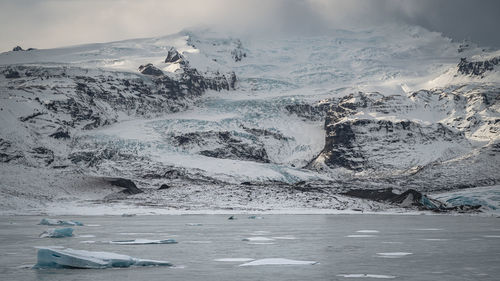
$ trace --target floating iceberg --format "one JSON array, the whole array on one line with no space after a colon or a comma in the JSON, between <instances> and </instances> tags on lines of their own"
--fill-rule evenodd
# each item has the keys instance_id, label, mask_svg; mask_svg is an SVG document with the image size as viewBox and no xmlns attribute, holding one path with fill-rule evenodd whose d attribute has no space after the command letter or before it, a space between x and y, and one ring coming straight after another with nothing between
<instances>
[{"instance_id":1,"label":"floating iceberg","mask_svg":"<svg viewBox=\"0 0 500 281\"><path fill-rule=\"evenodd\" d=\"M263 219L263 217L262 216L258 216L252 215L253 216L249 216L248 219Z\"/></svg>"},{"instance_id":2,"label":"floating iceberg","mask_svg":"<svg viewBox=\"0 0 500 281\"><path fill-rule=\"evenodd\" d=\"M48 229L39 235L39 237L44 238L48 237L51 238L58 238L69 237L73 236L73 229L71 228L60 228L58 229L54 228L52 229Z\"/></svg>"},{"instance_id":3,"label":"floating iceberg","mask_svg":"<svg viewBox=\"0 0 500 281\"><path fill-rule=\"evenodd\" d=\"M393 279L397 277L395 276L388 275L370 274L341 274L336 276L339 276L347 278L368 278L385 279Z\"/></svg>"},{"instance_id":4,"label":"floating iceberg","mask_svg":"<svg viewBox=\"0 0 500 281\"><path fill-rule=\"evenodd\" d=\"M126 245L135 245L154 244L175 244L178 242L173 239L158 240L140 239L134 239L132 240L120 240L112 241L108 242L111 244Z\"/></svg>"},{"instance_id":5,"label":"floating iceberg","mask_svg":"<svg viewBox=\"0 0 500 281\"><path fill-rule=\"evenodd\" d=\"M269 265L313 265L319 263L315 261L305 261L295 260L280 258L267 258L265 259L261 259L246 263L239 265L240 266L250 266Z\"/></svg>"},{"instance_id":6,"label":"floating iceberg","mask_svg":"<svg viewBox=\"0 0 500 281\"><path fill-rule=\"evenodd\" d=\"M64 249L60 249L55 247L46 247L44 248L39 248L37 256L38 261L34 268L71 268L94 269L117 267L144 266L172 266L170 262L162 261L149 260L134 258L129 256L108 252L94 252L82 250L76 250L68 248Z\"/></svg>"},{"instance_id":7,"label":"floating iceberg","mask_svg":"<svg viewBox=\"0 0 500 281\"><path fill-rule=\"evenodd\" d=\"M124 213L120 216L125 217L132 217L136 216L136 214L130 213Z\"/></svg>"},{"instance_id":8,"label":"floating iceberg","mask_svg":"<svg viewBox=\"0 0 500 281\"><path fill-rule=\"evenodd\" d=\"M242 241L257 242L271 241L275 240L270 238L264 237L250 237L242 239Z\"/></svg>"},{"instance_id":9,"label":"floating iceberg","mask_svg":"<svg viewBox=\"0 0 500 281\"><path fill-rule=\"evenodd\" d=\"M378 253L376 254L380 257L389 258L397 258L409 255L412 255L412 253L406 252L390 252L386 253Z\"/></svg>"},{"instance_id":10,"label":"floating iceberg","mask_svg":"<svg viewBox=\"0 0 500 281\"><path fill-rule=\"evenodd\" d=\"M39 224L42 225L50 225L69 226L83 226L83 223L77 221L69 220L68 221L64 220L50 219L43 218L40 222Z\"/></svg>"}]
</instances>

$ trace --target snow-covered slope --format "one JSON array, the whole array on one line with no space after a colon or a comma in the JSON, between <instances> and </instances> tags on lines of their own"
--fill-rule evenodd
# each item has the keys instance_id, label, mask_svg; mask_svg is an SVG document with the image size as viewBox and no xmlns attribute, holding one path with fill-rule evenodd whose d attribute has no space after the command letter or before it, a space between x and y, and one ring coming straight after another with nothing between
<instances>
[{"instance_id":1,"label":"snow-covered slope","mask_svg":"<svg viewBox=\"0 0 500 281\"><path fill-rule=\"evenodd\" d=\"M172 193L154 190L163 184L175 189L176 194L198 195L192 205L204 198L211 201L210 208L217 208L217 202L232 202L240 208L253 200L251 195L244 196L245 186L253 185L252 194L261 189L270 190L274 199L266 198L265 209L280 206L294 207L294 197L279 195L282 188L296 190L294 183L305 182L330 190L322 196L309 197L295 206L342 209L360 205L336 194L355 181L370 187L386 185L431 190L438 190L496 184L500 179L498 145L500 121L498 52L487 52L475 47L464 48L439 34L418 27L389 25L368 30L334 30L322 36L266 39L233 37L207 30L193 30L163 37L84 45L54 49L0 53L0 120L0 166L6 171L26 166L51 171L77 172L89 176L129 177L148 193L135 196L134 202L165 202ZM42 188L51 189L48 183L42 182ZM225 198L235 193L236 201ZM2 193L7 192L2 181ZM181 206L191 206L188 200Z\"/></svg>"}]
</instances>

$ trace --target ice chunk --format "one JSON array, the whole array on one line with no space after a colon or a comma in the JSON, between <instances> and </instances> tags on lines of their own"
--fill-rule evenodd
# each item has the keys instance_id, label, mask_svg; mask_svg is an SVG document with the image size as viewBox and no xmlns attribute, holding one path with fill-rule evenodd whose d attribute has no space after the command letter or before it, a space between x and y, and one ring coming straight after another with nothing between
<instances>
[{"instance_id":1,"label":"ice chunk","mask_svg":"<svg viewBox=\"0 0 500 281\"><path fill-rule=\"evenodd\" d=\"M39 248L37 256L38 260L34 268L71 268L94 269L117 267L144 266L172 266L170 262L163 261L147 260L135 258L129 256L108 252L94 252L82 250L66 249L62 249L51 247L46 247L44 248Z\"/></svg>"},{"instance_id":2,"label":"ice chunk","mask_svg":"<svg viewBox=\"0 0 500 281\"><path fill-rule=\"evenodd\" d=\"M188 223L185 225L190 226L201 226L204 224L198 223Z\"/></svg>"},{"instance_id":3,"label":"ice chunk","mask_svg":"<svg viewBox=\"0 0 500 281\"><path fill-rule=\"evenodd\" d=\"M248 219L263 219L263 217L262 216L258 216L252 215L253 216L249 216Z\"/></svg>"},{"instance_id":4,"label":"ice chunk","mask_svg":"<svg viewBox=\"0 0 500 281\"><path fill-rule=\"evenodd\" d=\"M135 245L154 244L176 244L177 242L173 239L158 240L140 239L134 239L130 240L117 240L108 242L111 244L126 245Z\"/></svg>"},{"instance_id":5,"label":"ice chunk","mask_svg":"<svg viewBox=\"0 0 500 281\"><path fill-rule=\"evenodd\" d=\"M233 216L231 216L227 219L230 220L234 220L237 218Z\"/></svg>"},{"instance_id":6,"label":"ice chunk","mask_svg":"<svg viewBox=\"0 0 500 281\"><path fill-rule=\"evenodd\" d=\"M60 228L58 229L54 228L52 229L48 229L39 235L39 237L44 238L48 237L51 238L58 238L69 237L73 236L73 229L71 228Z\"/></svg>"},{"instance_id":7,"label":"ice chunk","mask_svg":"<svg viewBox=\"0 0 500 281\"><path fill-rule=\"evenodd\" d=\"M275 236L277 237L272 237L273 239L282 240L296 240L297 238L293 236Z\"/></svg>"},{"instance_id":8,"label":"ice chunk","mask_svg":"<svg viewBox=\"0 0 500 281\"><path fill-rule=\"evenodd\" d=\"M84 225L80 222L71 220L66 221L66 220L48 219L44 218L40 221L39 225L50 225L69 226L82 226Z\"/></svg>"},{"instance_id":9,"label":"ice chunk","mask_svg":"<svg viewBox=\"0 0 500 281\"><path fill-rule=\"evenodd\" d=\"M245 263L238 266L250 266L269 265L313 265L319 263L315 261L306 261L294 260L282 258L267 258L265 259L261 259L246 263Z\"/></svg>"},{"instance_id":10,"label":"ice chunk","mask_svg":"<svg viewBox=\"0 0 500 281\"><path fill-rule=\"evenodd\" d=\"M80 235L77 237L82 238L92 238L97 236L91 234L87 234L85 235Z\"/></svg>"},{"instance_id":11,"label":"ice chunk","mask_svg":"<svg viewBox=\"0 0 500 281\"><path fill-rule=\"evenodd\" d=\"M348 235L345 237L352 238L365 238L376 237L376 235Z\"/></svg>"},{"instance_id":12,"label":"ice chunk","mask_svg":"<svg viewBox=\"0 0 500 281\"><path fill-rule=\"evenodd\" d=\"M213 261L228 262L247 262L255 260L251 258L222 258L220 259L216 259Z\"/></svg>"},{"instance_id":13,"label":"ice chunk","mask_svg":"<svg viewBox=\"0 0 500 281\"><path fill-rule=\"evenodd\" d=\"M136 214L130 213L124 213L120 216L125 217L131 217L136 216Z\"/></svg>"},{"instance_id":14,"label":"ice chunk","mask_svg":"<svg viewBox=\"0 0 500 281\"><path fill-rule=\"evenodd\" d=\"M379 233L379 231L377 230L359 230L355 232L359 233Z\"/></svg>"},{"instance_id":15,"label":"ice chunk","mask_svg":"<svg viewBox=\"0 0 500 281\"><path fill-rule=\"evenodd\" d=\"M250 237L242 239L242 241L257 242L272 241L275 239L264 237L259 236L255 237Z\"/></svg>"},{"instance_id":16,"label":"ice chunk","mask_svg":"<svg viewBox=\"0 0 500 281\"><path fill-rule=\"evenodd\" d=\"M387 258L397 258L409 255L412 255L412 253L406 252L389 252L385 253L378 253L376 254L380 257Z\"/></svg>"},{"instance_id":17,"label":"ice chunk","mask_svg":"<svg viewBox=\"0 0 500 281\"><path fill-rule=\"evenodd\" d=\"M386 279L392 279L397 277L395 276L388 275L370 274L339 274L341 275L336 275L339 276L349 278L369 278Z\"/></svg>"}]
</instances>

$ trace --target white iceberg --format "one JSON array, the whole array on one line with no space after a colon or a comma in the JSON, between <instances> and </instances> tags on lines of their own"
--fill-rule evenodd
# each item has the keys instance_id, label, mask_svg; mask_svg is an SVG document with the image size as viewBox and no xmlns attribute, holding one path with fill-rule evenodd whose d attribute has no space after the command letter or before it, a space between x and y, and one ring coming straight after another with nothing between
<instances>
[{"instance_id":1,"label":"white iceberg","mask_svg":"<svg viewBox=\"0 0 500 281\"><path fill-rule=\"evenodd\" d=\"M108 242L111 244L126 245L135 245L154 244L175 244L178 242L173 239L156 240L144 239L133 239L129 240L117 240Z\"/></svg>"},{"instance_id":2,"label":"white iceberg","mask_svg":"<svg viewBox=\"0 0 500 281\"><path fill-rule=\"evenodd\" d=\"M42 225L49 225L68 226L83 226L83 223L76 221L71 220L67 220L49 219L43 218L40 222L39 224Z\"/></svg>"},{"instance_id":3,"label":"white iceberg","mask_svg":"<svg viewBox=\"0 0 500 281\"><path fill-rule=\"evenodd\" d=\"M39 237L44 238L58 238L69 237L73 236L73 229L71 228L61 228L57 229L55 228L51 228L53 229L48 229L39 235Z\"/></svg>"},{"instance_id":4,"label":"white iceberg","mask_svg":"<svg viewBox=\"0 0 500 281\"><path fill-rule=\"evenodd\" d=\"M251 266L270 265L313 265L319 263L315 261L306 261L294 260L282 258L267 258L265 259L261 259L246 263L239 265L240 266Z\"/></svg>"},{"instance_id":5,"label":"white iceberg","mask_svg":"<svg viewBox=\"0 0 500 281\"><path fill-rule=\"evenodd\" d=\"M172 266L171 262L164 261L148 260L135 258L125 255L108 252L94 252L82 250L76 250L68 248L64 249L53 247L42 247L38 249L37 257L38 261L34 268L71 268L92 269L96 269L116 267L145 266Z\"/></svg>"},{"instance_id":6,"label":"white iceberg","mask_svg":"<svg viewBox=\"0 0 500 281\"><path fill-rule=\"evenodd\" d=\"M274 239L269 238L265 237L261 237L260 236L256 237L250 237L242 239L242 241L257 242L274 241Z\"/></svg>"},{"instance_id":7,"label":"white iceberg","mask_svg":"<svg viewBox=\"0 0 500 281\"><path fill-rule=\"evenodd\" d=\"M391 258L397 258L409 255L412 255L412 253L406 252L389 252L385 253L378 253L376 254L380 257Z\"/></svg>"},{"instance_id":8,"label":"white iceberg","mask_svg":"<svg viewBox=\"0 0 500 281\"><path fill-rule=\"evenodd\" d=\"M336 276L339 276L347 278L368 278L385 279L393 279L397 277L395 276L388 275L372 274L341 274Z\"/></svg>"}]
</instances>

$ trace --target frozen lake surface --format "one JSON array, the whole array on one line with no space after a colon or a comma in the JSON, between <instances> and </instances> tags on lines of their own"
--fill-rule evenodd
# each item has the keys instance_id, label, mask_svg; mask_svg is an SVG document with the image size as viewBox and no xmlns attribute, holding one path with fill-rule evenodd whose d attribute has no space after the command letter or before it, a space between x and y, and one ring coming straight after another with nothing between
<instances>
[{"instance_id":1,"label":"frozen lake surface","mask_svg":"<svg viewBox=\"0 0 500 281\"><path fill-rule=\"evenodd\" d=\"M82 221L86 226L74 226L74 237L64 238L38 238L39 234L49 227L38 224L43 217L37 216L0 216L0 280L149 280L364 280L499 280L500 269L500 219L493 217L447 216L355 215L263 215L263 219L248 219L248 215L236 215L237 220L228 220L229 215L158 215L125 217L117 216L83 216L61 217L61 219ZM36 246L60 246L80 250L113 252L139 258L171 261L176 267L137 267L113 269L53 269L35 270L30 267L36 263ZM178 244L142 245L121 245L108 243L113 240L149 239L155 240L174 238Z\"/></svg>"}]
</instances>

